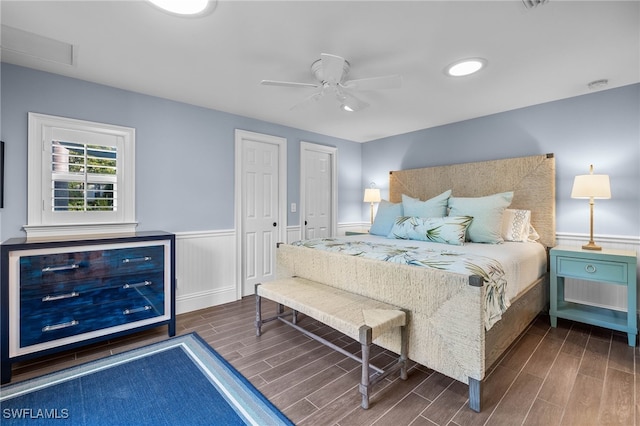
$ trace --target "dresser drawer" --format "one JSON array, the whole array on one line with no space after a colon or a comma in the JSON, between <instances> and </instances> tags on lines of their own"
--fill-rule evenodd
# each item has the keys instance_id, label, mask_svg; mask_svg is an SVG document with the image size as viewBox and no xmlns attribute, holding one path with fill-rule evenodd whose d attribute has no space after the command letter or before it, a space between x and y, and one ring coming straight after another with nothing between
<instances>
[{"instance_id":1,"label":"dresser drawer","mask_svg":"<svg viewBox=\"0 0 640 426\"><path fill-rule=\"evenodd\" d=\"M109 294L114 295L119 289L108 289L92 296L102 297L103 303L97 304L86 303L90 295L56 301L46 309L38 309L36 301L26 301L22 307L20 326L20 346L23 347L124 324L163 315L164 311L164 294L145 297L139 293L126 299L109 300Z\"/></svg>"},{"instance_id":2,"label":"dresser drawer","mask_svg":"<svg viewBox=\"0 0 640 426\"><path fill-rule=\"evenodd\" d=\"M103 250L91 251L62 253L26 256L20 258L20 286L39 285L71 281L85 280L95 277L107 275L109 267Z\"/></svg>"},{"instance_id":3,"label":"dresser drawer","mask_svg":"<svg viewBox=\"0 0 640 426\"><path fill-rule=\"evenodd\" d=\"M163 292L164 288L164 274L161 272L148 272L140 274L132 274L120 276L106 277L101 277L80 281L52 282L48 282L38 286L23 286L20 290L20 300L37 299L43 299L44 302L70 298L85 295L90 292L94 293L105 288L120 288L127 291L123 291L123 297L136 289L144 288L145 292L153 291L158 292Z\"/></svg>"},{"instance_id":4,"label":"dresser drawer","mask_svg":"<svg viewBox=\"0 0 640 426\"><path fill-rule=\"evenodd\" d=\"M567 257L557 257L556 273L560 276L597 281L620 283L626 285L628 278L628 265L623 263L604 261L597 261L586 259L579 259Z\"/></svg>"},{"instance_id":5,"label":"dresser drawer","mask_svg":"<svg viewBox=\"0 0 640 426\"><path fill-rule=\"evenodd\" d=\"M124 274L133 272L154 271L162 271L164 268L164 246L145 246L143 247L135 247L109 250L108 254L109 258L108 262L110 267L110 274Z\"/></svg>"}]
</instances>

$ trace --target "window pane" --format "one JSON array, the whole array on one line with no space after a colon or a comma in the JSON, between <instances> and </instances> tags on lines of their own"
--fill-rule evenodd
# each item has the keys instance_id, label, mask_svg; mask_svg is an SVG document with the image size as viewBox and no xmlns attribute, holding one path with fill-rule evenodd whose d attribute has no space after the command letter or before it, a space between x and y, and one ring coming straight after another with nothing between
<instances>
[{"instance_id":1,"label":"window pane","mask_svg":"<svg viewBox=\"0 0 640 426\"><path fill-rule=\"evenodd\" d=\"M117 169L117 147L102 146L62 141L52 141L52 211L115 211L117 207L116 177Z\"/></svg>"}]
</instances>

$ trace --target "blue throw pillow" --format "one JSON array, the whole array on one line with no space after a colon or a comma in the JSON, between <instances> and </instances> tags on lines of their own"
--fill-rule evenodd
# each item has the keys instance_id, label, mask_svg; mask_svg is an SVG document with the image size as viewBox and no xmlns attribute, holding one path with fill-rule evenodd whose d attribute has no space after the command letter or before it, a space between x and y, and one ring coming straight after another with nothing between
<instances>
[{"instance_id":1,"label":"blue throw pillow","mask_svg":"<svg viewBox=\"0 0 640 426\"><path fill-rule=\"evenodd\" d=\"M370 229L370 234L382 236L386 237L389 233L397 217L403 216L403 205L400 203L395 204L383 199L379 205L374 221Z\"/></svg>"},{"instance_id":2,"label":"blue throw pillow","mask_svg":"<svg viewBox=\"0 0 640 426\"><path fill-rule=\"evenodd\" d=\"M447 190L441 194L434 197L428 200L424 201L402 194L402 201L404 216L427 217L442 217L447 215L447 210L448 200L451 195L451 190Z\"/></svg>"},{"instance_id":3,"label":"blue throw pillow","mask_svg":"<svg viewBox=\"0 0 640 426\"><path fill-rule=\"evenodd\" d=\"M453 197L449 198L449 215L454 216L472 216L473 220L467 230L467 240L479 243L490 243L494 244L503 242L502 233L502 223L504 211L510 205L513 198L513 192L505 192L488 196L471 198Z\"/></svg>"}]
</instances>

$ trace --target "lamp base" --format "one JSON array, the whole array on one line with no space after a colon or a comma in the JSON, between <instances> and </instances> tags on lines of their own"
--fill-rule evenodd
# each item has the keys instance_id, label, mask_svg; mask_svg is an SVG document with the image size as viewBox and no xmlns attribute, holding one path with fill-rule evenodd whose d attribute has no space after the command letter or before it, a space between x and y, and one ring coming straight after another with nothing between
<instances>
[{"instance_id":1,"label":"lamp base","mask_svg":"<svg viewBox=\"0 0 640 426\"><path fill-rule=\"evenodd\" d=\"M589 250L599 251L603 249L601 248L603 247L596 245L594 241L589 241L589 243L585 245L582 246L582 249Z\"/></svg>"}]
</instances>

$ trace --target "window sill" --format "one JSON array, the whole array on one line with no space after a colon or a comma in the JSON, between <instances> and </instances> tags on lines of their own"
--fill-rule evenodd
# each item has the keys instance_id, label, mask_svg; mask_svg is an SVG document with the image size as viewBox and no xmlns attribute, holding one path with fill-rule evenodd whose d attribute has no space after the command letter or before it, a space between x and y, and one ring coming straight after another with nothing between
<instances>
[{"instance_id":1,"label":"window sill","mask_svg":"<svg viewBox=\"0 0 640 426\"><path fill-rule=\"evenodd\" d=\"M63 238L81 236L85 237L120 234L128 234L135 233L137 222L129 223L103 223L81 224L49 225L24 225L23 227L29 240L38 239Z\"/></svg>"}]
</instances>

